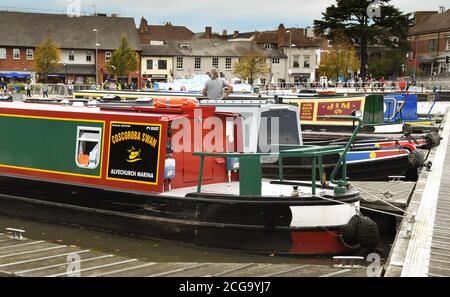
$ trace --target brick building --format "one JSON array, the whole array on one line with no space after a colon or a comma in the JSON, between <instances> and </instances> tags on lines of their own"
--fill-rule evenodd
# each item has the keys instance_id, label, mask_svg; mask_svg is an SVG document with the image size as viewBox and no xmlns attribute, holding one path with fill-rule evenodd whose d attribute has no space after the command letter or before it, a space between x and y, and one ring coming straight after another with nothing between
<instances>
[{"instance_id":1,"label":"brick building","mask_svg":"<svg viewBox=\"0 0 450 297\"><path fill-rule=\"evenodd\" d=\"M446 10L442 7L437 11L423 11L415 13L415 24L410 30L409 37L412 53L410 57L411 62L414 62L416 68L420 69L418 74L425 77L447 72L450 72L450 65L446 63L446 57L450 55L450 10Z\"/></svg>"},{"instance_id":2,"label":"brick building","mask_svg":"<svg viewBox=\"0 0 450 297\"><path fill-rule=\"evenodd\" d=\"M139 37L141 45L147 45L152 44L161 45L164 41L179 40L188 40L193 38L195 34L185 26L174 26L169 22L164 25L149 25L147 20L142 16L138 31Z\"/></svg>"},{"instance_id":3,"label":"brick building","mask_svg":"<svg viewBox=\"0 0 450 297\"><path fill-rule=\"evenodd\" d=\"M122 36L126 36L138 55L139 67L133 72L128 75L128 83L134 81L139 84L140 80L140 58L141 48L135 23L133 18L126 18L102 15L73 17L61 14L51 14L11 12L0 11L0 26L5 33L0 39L0 76L15 78L32 78L36 80L37 76L34 64L34 56L36 48L39 44L49 37L58 45L61 51L61 62L55 71L49 75L51 82L95 83L97 78L99 83L111 77L106 68L106 64L115 49L119 47ZM97 32L92 31L97 28Z\"/></svg>"}]
</instances>

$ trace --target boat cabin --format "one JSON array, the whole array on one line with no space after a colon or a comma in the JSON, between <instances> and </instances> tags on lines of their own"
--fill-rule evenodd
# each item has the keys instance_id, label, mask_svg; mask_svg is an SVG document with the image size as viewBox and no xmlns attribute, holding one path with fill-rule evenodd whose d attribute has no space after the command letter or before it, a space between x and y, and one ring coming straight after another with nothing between
<instances>
[{"instance_id":1,"label":"boat cabin","mask_svg":"<svg viewBox=\"0 0 450 297\"><path fill-rule=\"evenodd\" d=\"M215 106L217 111L239 114L242 119L243 128L243 142L244 152L249 153L262 153L273 152L277 144L286 145L303 145L299 112L297 107L285 104L276 104L269 100L202 100L200 105L211 105Z\"/></svg>"},{"instance_id":2,"label":"boat cabin","mask_svg":"<svg viewBox=\"0 0 450 297\"><path fill-rule=\"evenodd\" d=\"M212 106L172 108L168 109L149 107L92 107L49 104L38 104L19 102L0 102L0 174L17 175L37 179L48 179L97 187L104 187L121 190L130 190L159 193L172 189L190 187L197 185L201 158L193 156L193 152L236 152L238 148L234 140L236 134L226 134L224 129L233 127L237 118L233 114L219 112ZM225 182L229 181L226 158L209 159L204 163L203 180L204 184Z\"/></svg>"}]
</instances>

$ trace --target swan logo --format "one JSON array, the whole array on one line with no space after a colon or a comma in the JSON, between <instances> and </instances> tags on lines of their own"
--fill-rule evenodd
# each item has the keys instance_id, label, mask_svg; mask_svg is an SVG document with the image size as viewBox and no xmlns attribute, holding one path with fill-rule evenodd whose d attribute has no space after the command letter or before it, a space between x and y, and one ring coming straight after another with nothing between
<instances>
[{"instance_id":1,"label":"swan logo","mask_svg":"<svg viewBox=\"0 0 450 297\"><path fill-rule=\"evenodd\" d=\"M141 149L138 150L133 147L130 149L126 151L130 154L129 155L126 161L129 163L135 163L141 161L142 161L141 154Z\"/></svg>"}]
</instances>

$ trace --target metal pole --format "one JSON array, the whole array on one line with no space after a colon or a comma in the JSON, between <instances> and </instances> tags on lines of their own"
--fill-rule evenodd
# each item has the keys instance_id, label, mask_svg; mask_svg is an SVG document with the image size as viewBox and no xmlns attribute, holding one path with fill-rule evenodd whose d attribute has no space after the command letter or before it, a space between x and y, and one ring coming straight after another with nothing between
<instances>
[{"instance_id":1,"label":"metal pole","mask_svg":"<svg viewBox=\"0 0 450 297\"><path fill-rule=\"evenodd\" d=\"M95 43L96 55L95 65L96 71L95 69L96 75L96 87L98 84L98 80L99 82L98 77L98 30L95 31L96 39L96 45Z\"/></svg>"},{"instance_id":2,"label":"metal pole","mask_svg":"<svg viewBox=\"0 0 450 297\"><path fill-rule=\"evenodd\" d=\"M95 78L96 86L97 86L99 81L98 76L98 45L99 47L98 40L98 29L94 27L93 32L95 32Z\"/></svg>"},{"instance_id":3,"label":"metal pole","mask_svg":"<svg viewBox=\"0 0 450 297\"><path fill-rule=\"evenodd\" d=\"M292 64L292 31L290 31L290 35L289 50L290 61ZM289 82L291 82L290 79L292 75L291 73L289 76ZM293 70L293 67L292 68Z\"/></svg>"}]
</instances>

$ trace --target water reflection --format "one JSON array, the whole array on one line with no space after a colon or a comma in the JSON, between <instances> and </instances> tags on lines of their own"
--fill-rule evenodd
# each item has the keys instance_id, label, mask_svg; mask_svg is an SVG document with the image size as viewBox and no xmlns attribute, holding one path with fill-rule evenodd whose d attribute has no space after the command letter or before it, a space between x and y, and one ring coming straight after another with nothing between
<instances>
[{"instance_id":1,"label":"water reflection","mask_svg":"<svg viewBox=\"0 0 450 297\"><path fill-rule=\"evenodd\" d=\"M37 240L43 240L58 244L71 245L104 253L137 259L150 262L199 262L222 263L272 263L309 264L328 265L334 262L329 258L307 258L295 256L264 255L217 250L193 247L158 241L84 229L40 222L19 218L0 216L0 232L4 232L5 228L18 228L26 231L25 236L30 239Z\"/></svg>"}]
</instances>

